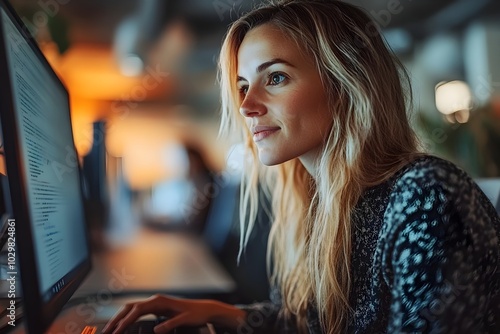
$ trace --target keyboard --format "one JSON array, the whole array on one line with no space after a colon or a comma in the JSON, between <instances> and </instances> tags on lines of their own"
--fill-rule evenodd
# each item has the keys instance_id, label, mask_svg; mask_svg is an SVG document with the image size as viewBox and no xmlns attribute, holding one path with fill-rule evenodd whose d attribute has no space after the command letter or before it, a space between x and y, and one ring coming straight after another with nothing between
<instances>
[{"instance_id":1,"label":"keyboard","mask_svg":"<svg viewBox=\"0 0 500 334\"><path fill-rule=\"evenodd\" d=\"M144 320L138 321L131 325L127 329L124 333L127 334L154 334L154 327L162 322L159 318L155 320ZM85 326L81 333L82 334L100 334L100 327L98 330L98 326ZM177 334L177 330L175 330L170 333Z\"/></svg>"},{"instance_id":2,"label":"keyboard","mask_svg":"<svg viewBox=\"0 0 500 334\"><path fill-rule=\"evenodd\" d=\"M131 325L127 329L124 333L127 334L154 334L154 327L159 324L165 320L164 318L161 318L153 320L142 320L138 321ZM202 329L206 329L206 326L196 327L190 327L186 326L177 328L170 332L170 334L195 334L206 333L210 331ZM87 326L82 330L81 334L100 334L100 329L105 325L103 324L99 328L96 326Z\"/></svg>"}]
</instances>

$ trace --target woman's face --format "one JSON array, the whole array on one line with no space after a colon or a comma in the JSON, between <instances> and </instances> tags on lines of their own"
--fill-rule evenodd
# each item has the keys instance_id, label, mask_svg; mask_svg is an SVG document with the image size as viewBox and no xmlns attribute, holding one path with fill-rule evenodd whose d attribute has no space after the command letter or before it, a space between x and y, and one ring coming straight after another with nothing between
<instances>
[{"instance_id":1,"label":"woman's face","mask_svg":"<svg viewBox=\"0 0 500 334\"><path fill-rule=\"evenodd\" d=\"M322 148L324 140L332 125L332 116L327 105L327 97L313 58L304 54L304 50L300 50L297 45L279 30L270 24L263 24L249 31L244 38L238 53L238 88L240 92L240 113L246 118L246 122L253 136L261 162L266 165L280 164L298 156L309 171Z\"/></svg>"}]
</instances>

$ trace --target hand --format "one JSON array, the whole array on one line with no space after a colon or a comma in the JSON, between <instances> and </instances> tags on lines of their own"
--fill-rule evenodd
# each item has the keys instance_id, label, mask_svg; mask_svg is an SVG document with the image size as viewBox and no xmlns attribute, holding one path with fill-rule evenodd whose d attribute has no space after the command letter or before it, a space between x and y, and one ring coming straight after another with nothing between
<instances>
[{"instance_id":1,"label":"hand","mask_svg":"<svg viewBox=\"0 0 500 334\"><path fill-rule=\"evenodd\" d=\"M199 326L215 321L223 325L236 325L238 317L245 317L245 312L231 305L212 300L194 300L182 299L160 295L155 295L143 301L127 304L110 320L103 330L103 333L111 333L116 334L123 333L127 328L143 315L150 314L154 314L160 316L168 316L169 319L156 326L154 330L156 334L160 334L167 333L173 329L180 326Z\"/></svg>"}]
</instances>

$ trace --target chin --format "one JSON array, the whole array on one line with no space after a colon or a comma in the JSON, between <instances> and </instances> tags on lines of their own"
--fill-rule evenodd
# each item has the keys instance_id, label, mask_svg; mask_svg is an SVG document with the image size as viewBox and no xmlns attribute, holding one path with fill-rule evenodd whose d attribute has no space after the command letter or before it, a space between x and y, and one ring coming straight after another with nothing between
<instances>
[{"instance_id":1,"label":"chin","mask_svg":"<svg viewBox=\"0 0 500 334\"><path fill-rule=\"evenodd\" d=\"M268 166L274 166L279 164L282 162L277 162L266 160L260 159L260 161L263 165Z\"/></svg>"},{"instance_id":2,"label":"chin","mask_svg":"<svg viewBox=\"0 0 500 334\"><path fill-rule=\"evenodd\" d=\"M271 166L278 165L292 159L293 158L286 159L286 158L275 155L263 153L259 153L259 159L262 164L267 166Z\"/></svg>"}]
</instances>

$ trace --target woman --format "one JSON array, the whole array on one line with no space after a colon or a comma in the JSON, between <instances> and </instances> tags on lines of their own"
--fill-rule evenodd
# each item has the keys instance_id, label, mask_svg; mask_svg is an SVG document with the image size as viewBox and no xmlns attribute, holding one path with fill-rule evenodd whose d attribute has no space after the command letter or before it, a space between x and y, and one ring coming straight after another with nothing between
<instances>
[{"instance_id":1,"label":"woman","mask_svg":"<svg viewBox=\"0 0 500 334\"><path fill-rule=\"evenodd\" d=\"M125 307L110 323L110 329L118 323L117 333L145 313L176 314L157 328L157 333L164 333L179 325L195 325L209 322L249 332L352 333L499 333L500 220L490 202L464 172L449 162L420 153L419 143L410 127L406 113L408 102L400 77L404 72L386 46L369 17L356 7L339 1L315 0L288 0L266 5L242 17L231 26L223 45L220 60L220 73L223 107L222 130L238 129L253 159L243 177L240 211L242 226L241 250L247 244L258 206L258 184L272 199L272 226L268 251L273 292L271 302L237 307L209 300L183 300L160 296Z\"/></svg>"}]
</instances>

